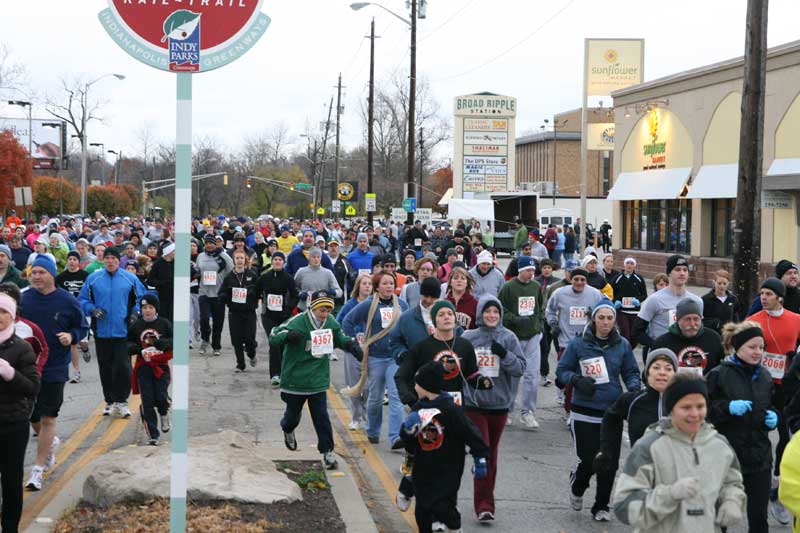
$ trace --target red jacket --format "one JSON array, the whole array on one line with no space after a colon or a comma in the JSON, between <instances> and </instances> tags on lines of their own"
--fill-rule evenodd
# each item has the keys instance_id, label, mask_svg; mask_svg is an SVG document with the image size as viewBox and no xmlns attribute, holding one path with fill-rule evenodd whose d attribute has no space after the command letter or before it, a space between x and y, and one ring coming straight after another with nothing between
<instances>
[{"instance_id":1,"label":"red jacket","mask_svg":"<svg viewBox=\"0 0 800 533\"><path fill-rule=\"evenodd\" d=\"M41 378L43 368L47 361L49 353L49 348L43 333L41 329L34 323L24 318L20 317L15 324L15 331L16 335L25 340L30 344L36 356L36 363L38 371Z\"/></svg>"},{"instance_id":2,"label":"red jacket","mask_svg":"<svg viewBox=\"0 0 800 533\"><path fill-rule=\"evenodd\" d=\"M457 303L455 301L451 292L448 289L448 293L446 299L455 305L456 309L456 323L461 326L464 330L477 329L476 320L477 307L478 301L471 292L465 293Z\"/></svg>"}]
</instances>

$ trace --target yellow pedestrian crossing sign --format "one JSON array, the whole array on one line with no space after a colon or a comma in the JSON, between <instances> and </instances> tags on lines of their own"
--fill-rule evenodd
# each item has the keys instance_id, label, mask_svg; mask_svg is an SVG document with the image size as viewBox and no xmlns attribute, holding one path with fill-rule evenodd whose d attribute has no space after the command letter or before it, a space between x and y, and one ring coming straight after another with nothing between
<instances>
[{"instance_id":1,"label":"yellow pedestrian crossing sign","mask_svg":"<svg viewBox=\"0 0 800 533\"><path fill-rule=\"evenodd\" d=\"M355 216L356 214L356 210L354 206L350 205L346 208L345 212L346 216Z\"/></svg>"},{"instance_id":2,"label":"yellow pedestrian crossing sign","mask_svg":"<svg viewBox=\"0 0 800 533\"><path fill-rule=\"evenodd\" d=\"M316 212L318 216L319 215L323 215L325 214L325 210L323 207L319 207Z\"/></svg>"}]
</instances>

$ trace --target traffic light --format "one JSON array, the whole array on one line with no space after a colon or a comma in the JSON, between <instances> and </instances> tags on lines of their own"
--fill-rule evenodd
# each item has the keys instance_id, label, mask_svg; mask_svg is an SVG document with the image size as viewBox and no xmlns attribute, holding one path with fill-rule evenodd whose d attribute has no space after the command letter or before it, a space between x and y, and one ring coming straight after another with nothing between
<instances>
[{"instance_id":1,"label":"traffic light","mask_svg":"<svg viewBox=\"0 0 800 533\"><path fill-rule=\"evenodd\" d=\"M289 187L290 185L290 190L294 191L295 189L295 183L294 181L290 181Z\"/></svg>"},{"instance_id":2,"label":"traffic light","mask_svg":"<svg viewBox=\"0 0 800 533\"><path fill-rule=\"evenodd\" d=\"M223 183L226 187L228 184L228 175L226 172L223 176Z\"/></svg>"},{"instance_id":3,"label":"traffic light","mask_svg":"<svg viewBox=\"0 0 800 533\"><path fill-rule=\"evenodd\" d=\"M246 186L247 188L251 188L252 186L252 178L246 178Z\"/></svg>"}]
</instances>

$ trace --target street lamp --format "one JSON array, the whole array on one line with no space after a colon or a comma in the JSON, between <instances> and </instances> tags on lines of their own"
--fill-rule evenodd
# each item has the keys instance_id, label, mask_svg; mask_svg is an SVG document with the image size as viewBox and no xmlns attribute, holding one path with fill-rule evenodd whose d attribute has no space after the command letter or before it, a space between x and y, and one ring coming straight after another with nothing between
<instances>
[{"instance_id":1,"label":"street lamp","mask_svg":"<svg viewBox=\"0 0 800 533\"><path fill-rule=\"evenodd\" d=\"M90 87L96 83L108 77L112 76L121 81L127 78L123 75L109 73L99 77L92 81L85 84L81 100L82 109L80 138L81 144L81 214L86 215L87 186L87 133L86 129L88 108L88 92Z\"/></svg>"},{"instance_id":2,"label":"street lamp","mask_svg":"<svg viewBox=\"0 0 800 533\"><path fill-rule=\"evenodd\" d=\"M89 143L89 147L100 147L100 156L99 160L101 164L101 183L105 186L105 147L104 143Z\"/></svg>"},{"instance_id":3,"label":"street lamp","mask_svg":"<svg viewBox=\"0 0 800 533\"><path fill-rule=\"evenodd\" d=\"M61 145L59 157L56 163L56 175L59 181L59 216L63 216L64 211L63 204L63 178L60 171L62 164L64 147ZM41 126L51 128L59 128L59 137L60 145L63 137L64 124L59 122L44 122Z\"/></svg>"},{"instance_id":4,"label":"street lamp","mask_svg":"<svg viewBox=\"0 0 800 533\"><path fill-rule=\"evenodd\" d=\"M29 125L28 134L28 140L29 156L33 161L32 144L32 103L28 101L14 100L9 100L7 104L11 105L23 107L28 107L28 121Z\"/></svg>"},{"instance_id":5,"label":"street lamp","mask_svg":"<svg viewBox=\"0 0 800 533\"><path fill-rule=\"evenodd\" d=\"M114 185L118 185L119 179L119 174L121 170L122 151L121 148L118 152L113 150L108 150L107 152L117 156L117 162L116 160L115 170Z\"/></svg>"}]
</instances>

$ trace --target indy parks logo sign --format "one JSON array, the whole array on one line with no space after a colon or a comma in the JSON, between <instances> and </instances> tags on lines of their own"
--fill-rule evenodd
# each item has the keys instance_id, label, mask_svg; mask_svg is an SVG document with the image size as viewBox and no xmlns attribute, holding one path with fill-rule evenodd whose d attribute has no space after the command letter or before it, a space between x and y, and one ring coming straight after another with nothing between
<instances>
[{"instance_id":1,"label":"indy parks logo sign","mask_svg":"<svg viewBox=\"0 0 800 533\"><path fill-rule=\"evenodd\" d=\"M109 0L109 7L98 15L102 25L115 42L134 58L153 67L172 72L201 72L216 69L237 59L250 49L266 31L270 23L270 18L259 10L263 0Z\"/></svg>"}]
</instances>

